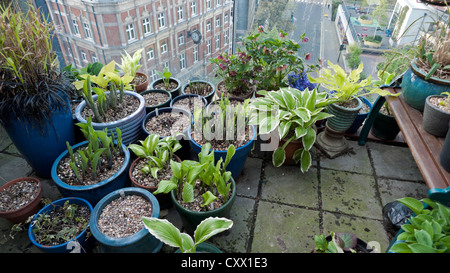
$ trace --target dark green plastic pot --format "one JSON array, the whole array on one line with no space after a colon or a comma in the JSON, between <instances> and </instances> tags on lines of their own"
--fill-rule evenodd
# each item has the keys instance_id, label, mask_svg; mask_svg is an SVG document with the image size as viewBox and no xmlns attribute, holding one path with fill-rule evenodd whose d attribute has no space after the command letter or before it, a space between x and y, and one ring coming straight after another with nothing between
<instances>
[{"instance_id":1,"label":"dark green plastic pot","mask_svg":"<svg viewBox=\"0 0 450 273\"><path fill-rule=\"evenodd\" d=\"M182 86L180 80L179 80L176 78L171 77L169 80L169 82L174 82L177 84L177 88L170 90L166 90L169 91L171 93L172 99L173 99L181 94L181 88ZM157 79L150 84L150 89L159 89L155 86L162 83L163 83L163 79Z\"/></svg>"},{"instance_id":2,"label":"dark green plastic pot","mask_svg":"<svg viewBox=\"0 0 450 273\"><path fill-rule=\"evenodd\" d=\"M380 139L387 140L393 140L397 136L400 131L400 129L394 117L383 113L379 112L375 118L371 129L371 133L376 137Z\"/></svg>"},{"instance_id":3,"label":"dark green plastic pot","mask_svg":"<svg viewBox=\"0 0 450 273\"><path fill-rule=\"evenodd\" d=\"M162 103L157 105L147 106L147 103L145 107L146 108L146 112L147 114L153 111L153 110L165 107L169 107L172 100L172 96L171 93L165 90L159 89L149 89L151 90L147 90L141 93L140 93L144 98L145 99L144 95L152 93L161 93L165 94L169 96L167 100L166 101Z\"/></svg>"},{"instance_id":4,"label":"dark green plastic pot","mask_svg":"<svg viewBox=\"0 0 450 273\"><path fill-rule=\"evenodd\" d=\"M171 198L174 205L177 211L181 217L184 227L189 234L193 234L193 233L196 228L200 223L202 221L209 217L221 217L230 218L230 212L236 196L236 184L233 178L231 178L231 184L232 194L230 198L224 205L217 209L209 211L200 212L189 210L183 207L178 201L175 195L175 190L171 190Z\"/></svg>"},{"instance_id":5,"label":"dark green plastic pot","mask_svg":"<svg viewBox=\"0 0 450 273\"><path fill-rule=\"evenodd\" d=\"M214 85L211 83L207 81L199 80L195 80L197 81L192 81L187 83L184 85L183 86L181 90L182 94L188 94L190 93L186 93L185 90L191 83L202 83L210 85L212 88L212 90L208 95L204 96L204 97L209 105L210 101L211 102L215 94L216 89Z\"/></svg>"}]
</instances>

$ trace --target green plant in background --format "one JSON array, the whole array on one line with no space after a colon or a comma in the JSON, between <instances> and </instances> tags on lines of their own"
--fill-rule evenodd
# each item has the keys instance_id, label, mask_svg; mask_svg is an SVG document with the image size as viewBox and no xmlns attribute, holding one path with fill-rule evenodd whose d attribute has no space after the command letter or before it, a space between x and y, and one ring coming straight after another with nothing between
<instances>
[{"instance_id":1,"label":"green plant in background","mask_svg":"<svg viewBox=\"0 0 450 273\"><path fill-rule=\"evenodd\" d=\"M444 98L440 103L440 105L446 107L450 107L450 92L443 92L439 95L444 96Z\"/></svg>"},{"instance_id":2,"label":"green plant in background","mask_svg":"<svg viewBox=\"0 0 450 273\"><path fill-rule=\"evenodd\" d=\"M348 252L355 253L356 251L355 249L357 245L357 237L355 234L351 233L340 232L336 233L332 232L330 241L327 240L325 235L315 235L315 242L316 246L315 251L317 253L341 253Z\"/></svg>"},{"instance_id":3,"label":"green plant in background","mask_svg":"<svg viewBox=\"0 0 450 273\"><path fill-rule=\"evenodd\" d=\"M348 54L347 58L350 68L354 69L358 67L361 63L361 59L360 56L362 52L362 50L360 46L356 43L354 43L348 47Z\"/></svg>"},{"instance_id":4,"label":"green plant in background","mask_svg":"<svg viewBox=\"0 0 450 273\"><path fill-rule=\"evenodd\" d=\"M163 71L156 71L156 72L158 75L163 81L164 85L167 91L168 89L169 91L170 78L172 74L171 73L168 67L164 67Z\"/></svg>"},{"instance_id":5,"label":"green plant in background","mask_svg":"<svg viewBox=\"0 0 450 273\"><path fill-rule=\"evenodd\" d=\"M202 146L201 152L198 155L200 161L183 160L182 163L171 160L170 163L173 174L171 180L164 180L160 181L158 188L154 193L155 195L159 193L168 193L173 190L176 190L176 195L186 203L194 202L194 190L196 186L199 192L204 192L202 195L203 200L202 207L209 211L209 204L221 196L225 204L232 184L229 182L231 178L231 172L225 170L235 152L234 144L228 147L225 161L221 157L215 164L214 155L214 151L211 150L211 144L207 143ZM197 179L202 183L196 184Z\"/></svg>"},{"instance_id":6,"label":"green plant in background","mask_svg":"<svg viewBox=\"0 0 450 273\"><path fill-rule=\"evenodd\" d=\"M81 185L85 184L85 180L89 178L93 180L97 178L99 173L102 173L112 168L114 162L114 158L122 154L123 156L121 131L116 127L117 143L115 143L112 132L110 137L107 136L107 131L106 127L103 131L95 131L92 126L92 121L89 116L87 123L77 123L88 142L87 147L78 149L75 153L67 141L66 144L70 159L69 164L73 172L76 177L76 181Z\"/></svg>"},{"instance_id":7,"label":"green plant in background","mask_svg":"<svg viewBox=\"0 0 450 273\"><path fill-rule=\"evenodd\" d=\"M131 76L134 79L139 68L143 66L139 64L142 55L141 54L144 49L143 48L138 50L132 56L126 51L125 50L125 55L121 53L121 64L118 64L118 67L123 71L125 75Z\"/></svg>"},{"instance_id":8,"label":"green plant in background","mask_svg":"<svg viewBox=\"0 0 450 273\"><path fill-rule=\"evenodd\" d=\"M412 210L414 214L409 220L408 223L402 225L400 230L404 231L398 235L397 240L401 242L395 244L391 247L390 251L398 253L450 253L450 208L439 203L426 198L420 201L410 197L406 197L397 200ZM428 208L424 207L423 203L428 204Z\"/></svg>"},{"instance_id":9,"label":"green plant in background","mask_svg":"<svg viewBox=\"0 0 450 273\"><path fill-rule=\"evenodd\" d=\"M166 164L168 164L169 160L173 158L175 152L181 148L181 145L177 139L178 135L183 135L179 133L174 136L165 137L161 139L159 135L154 134L148 135L144 141L140 140L141 145L137 144L130 144L127 148L132 150L137 157L143 158L147 160L147 164L141 171L146 174L151 174L156 180L158 171L162 170Z\"/></svg>"},{"instance_id":10,"label":"green plant in background","mask_svg":"<svg viewBox=\"0 0 450 273\"><path fill-rule=\"evenodd\" d=\"M52 35L54 27L50 21L42 16L40 9L36 9L30 1L27 12L23 13L15 10L11 4L6 7L0 3L0 48L0 123L8 124L11 113L18 119L40 129L43 134L45 125L54 111L68 108L69 104L64 98L63 94L73 97L76 93L65 74L58 69L58 61L56 52L52 49Z\"/></svg>"},{"instance_id":11,"label":"green plant in background","mask_svg":"<svg viewBox=\"0 0 450 273\"><path fill-rule=\"evenodd\" d=\"M316 132L314 128L315 122L333 116L323 111L328 104L335 102L327 97L327 93L323 92L318 92L317 89L301 91L290 87L271 92L263 91L257 92L264 97L258 97L249 105L250 111L250 117L249 124L251 124L259 126L259 134L267 134L276 130L280 138L287 140L283 146L276 149L273 154L272 159L273 165L277 167L281 166L284 162L286 157L285 152L285 148L291 141L302 139L303 147L295 151L293 158L296 163L300 161L301 163L300 167L302 172L306 172L311 165L312 159L310 152L316 138Z\"/></svg>"},{"instance_id":12,"label":"green plant in background","mask_svg":"<svg viewBox=\"0 0 450 273\"><path fill-rule=\"evenodd\" d=\"M170 246L179 248L182 253L195 253L198 245L206 241L213 236L229 229L233 226L233 221L226 218L212 217L207 218L199 224L194 232L194 240L190 235L183 233L171 223L168 220L151 217L143 217L143 222L145 227L151 234L164 243Z\"/></svg>"}]
</instances>

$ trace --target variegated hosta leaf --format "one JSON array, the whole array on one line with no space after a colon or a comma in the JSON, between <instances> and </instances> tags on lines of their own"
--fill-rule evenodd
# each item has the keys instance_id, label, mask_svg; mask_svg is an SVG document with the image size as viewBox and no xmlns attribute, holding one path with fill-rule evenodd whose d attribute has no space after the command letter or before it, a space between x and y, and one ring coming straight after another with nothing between
<instances>
[{"instance_id":1,"label":"variegated hosta leaf","mask_svg":"<svg viewBox=\"0 0 450 273\"><path fill-rule=\"evenodd\" d=\"M310 127L306 130L308 132L303 136L302 141L303 145L305 149L305 150L309 151L313 145L315 141L316 137L316 133L314 129Z\"/></svg>"},{"instance_id":2,"label":"variegated hosta leaf","mask_svg":"<svg viewBox=\"0 0 450 273\"><path fill-rule=\"evenodd\" d=\"M285 152L283 148L284 147L278 147L273 153L272 159L274 167L280 167L284 162L286 157Z\"/></svg>"},{"instance_id":3,"label":"variegated hosta leaf","mask_svg":"<svg viewBox=\"0 0 450 273\"><path fill-rule=\"evenodd\" d=\"M288 133L291 126L293 122L289 121L287 122L280 122L279 126L279 130L280 138L281 139L285 138Z\"/></svg>"},{"instance_id":4,"label":"variegated hosta leaf","mask_svg":"<svg viewBox=\"0 0 450 273\"><path fill-rule=\"evenodd\" d=\"M301 169L302 173L304 173L308 171L312 163L311 155L310 152L305 149L302 151L301 158Z\"/></svg>"},{"instance_id":5,"label":"variegated hosta leaf","mask_svg":"<svg viewBox=\"0 0 450 273\"><path fill-rule=\"evenodd\" d=\"M311 118L311 113L308 109L304 107L302 107L295 109L293 112L300 118L305 122L308 122Z\"/></svg>"}]
</instances>

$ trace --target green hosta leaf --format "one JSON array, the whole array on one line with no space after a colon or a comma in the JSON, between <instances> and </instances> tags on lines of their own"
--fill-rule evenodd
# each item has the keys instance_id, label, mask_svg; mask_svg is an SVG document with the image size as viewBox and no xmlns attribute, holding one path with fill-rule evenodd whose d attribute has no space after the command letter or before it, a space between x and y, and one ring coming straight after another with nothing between
<instances>
[{"instance_id":1,"label":"green hosta leaf","mask_svg":"<svg viewBox=\"0 0 450 273\"><path fill-rule=\"evenodd\" d=\"M291 126L293 122L291 121L287 121L289 122L280 122L279 126L279 130L280 138L281 139L285 138L288 133Z\"/></svg>"},{"instance_id":2,"label":"green hosta leaf","mask_svg":"<svg viewBox=\"0 0 450 273\"><path fill-rule=\"evenodd\" d=\"M411 249L409 248L408 244L401 242L402 243L397 243L392 246L390 250L391 252L398 253L413 253Z\"/></svg>"},{"instance_id":3,"label":"green hosta leaf","mask_svg":"<svg viewBox=\"0 0 450 273\"><path fill-rule=\"evenodd\" d=\"M293 111L295 114L305 122L308 122L311 118L311 113L307 108L301 107L302 108L298 108Z\"/></svg>"},{"instance_id":4,"label":"green hosta leaf","mask_svg":"<svg viewBox=\"0 0 450 273\"><path fill-rule=\"evenodd\" d=\"M398 199L399 202L403 204L409 208L417 215L421 214L421 213L423 209L423 204L419 201L413 198L409 197L406 197Z\"/></svg>"},{"instance_id":5,"label":"green hosta leaf","mask_svg":"<svg viewBox=\"0 0 450 273\"><path fill-rule=\"evenodd\" d=\"M295 107L295 100L293 96L290 91L290 88L281 88L280 91L285 103L286 107L289 111L293 110Z\"/></svg>"},{"instance_id":6,"label":"green hosta leaf","mask_svg":"<svg viewBox=\"0 0 450 273\"><path fill-rule=\"evenodd\" d=\"M307 130L306 128L297 126L295 129L295 135L296 139L300 139L301 138L307 134Z\"/></svg>"},{"instance_id":7,"label":"green hosta leaf","mask_svg":"<svg viewBox=\"0 0 450 273\"><path fill-rule=\"evenodd\" d=\"M316 133L313 128L309 127L306 131L307 131L305 135L303 136L302 141L303 145L305 149L305 150L309 151L313 145L315 141L316 137Z\"/></svg>"},{"instance_id":8,"label":"green hosta leaf","mask_svg":"<svg viewBox=\"0 0 450 273\"><path fill-rule=\"evenodd\" d=\"M273 99L276 104L280 105L281 108L287 108L286 104L283 97L280 93L276 92L269 92L267 95L271 98Z\"/></svg>"},{"instance_id":9,"label":"green hosta leaf","mask_svg":"<svg viewBox=\"0 0 450 273\"><path fill-rule=\"evenodd\" d=\"M152 217L143 217L142 220L146 229L155 237L164 243L172 247L176 247L183 248L183 241L179 229L175 227L172 223L165 219L160 219Z\"/></svg>"},{"instance_id":10,"label":"green hosta leaf","mask_svg":"<svg viewBox=\"0 0 450 273\"><path fill-rule=\"evenodd\" d=\"M417 240L417 243L423 245L431 247L433 246L433 242L432 238L429 233L424 230L416 230L415 232L415 236Z\"/></svg>"},{"instance_id":11,"label":"green hosta leaf","mask_svg":"<svg viewBox=\"0 0 450 273\"><path fill-rule=\"evenodd\" d=\"M412 251L414 253L439 253L438 251L431 246L425 245L418 243L413 243L415 244L410 244L409 247Z\"/></svg>"},{"instance_id":12,"label":"green hosta leaf","mask_svg":"<svg viewBox=\"0 0 450 273\"><path fill-rule=\"evenodd\" d=\"M182 192L182 198L185 203L189 203L194 201L194 185L193 185L189 183L184 183L184 186Z\"/></svg>"},{"instance_id":13,"label":"green hosta leaf","mask_svg":"<svg viewBox=\"0 0 450 273\"><path fill-rule=\"evenodd\" d=\"M273 163L274 166L277 167L281 166L284 162L286 157L284 149L282 147L278 147L273 153L272 159Z\"/></svg>"},{"instance_id":14,"label":"green hosta leaf","mask_svg":"<svg viewBox=\"0 0 450 273\"><path fill-rule=\"evenodd\" d=\"M229 229L233 226L233 221L225 218L221 218L215 217L214 218L210 217L202 221L197 227L194 233L194 236L196 245L200 243L204 242L213 236L219 233Z\"/></svg>"},{"instance_id":15,"label":"green hosta leaf","mask_svg":"<svg viewBox=\"0 0 450 273\"><path fill-rule=\"evenodd\" d=\"M301 156L304 149L303 148L299 148L301 149L296 150L293 155L293 159L295 163L297 163L301 160Z\"/></svg>"},{"instance_id":16,"label":"green hosta leaf","mask_svg":"<svg viewBox=\"0 0 450 273\"><path fill-rule=\"evenodd\" d=\"M236 149L234 145L232 144L228 147L226 156L225 161L223 165L224 170L228 165L235 153Z\"/></svg>"},{"instance_id":17,"label":"green hosta leaf","mask_svg":"<svg viewBox=\"0 0 450 273\"><path fill-rule=\"evenodd\" d=\"M155 195L161 193L168 193L173 190L177 188L178 184L177 180L175 178L171 178L171 180L162 180L159 182L158 189L152 193L155 194Z\"/></svg>"},{"instance_id":18,"label":"green hosta leaf","mask_svg":"<svg viewBox=\"0 0 450 273\"><path fill-rule=\"evenodd\" d=\"M309 151L305 150L302 151L301 160L301 171L304 173L308 171L312 163L311 155Z\"/></svg>"},{"instance_id":19,"label":"green hosta leaf","mask_svg":"<svg viewBox=\"0 0 450 273\"><path fill-rule=\"evenodd\" d=\"M180 179L182 179L182 167L181 163L177 162L173 160L171 160L170 163L171 169L175 178Z\"/></svg>"},{"instance_id":20,"label":"green hosta leaf","mask_svg":"<svg viewBox=\"0 0 450 273\"><path fill-rule=\"evenodd\" d=\"M410 233L414 233L414 227L410 224L404 224L400 227L405 231Z\"/></svg>"},{"instance_id":21,"label":"green hosta leaf","mask_svg":"<svg viewBox=\"0 0 450 273\"><path fill-rule=\"evenodd\" d=\"M203 204L200 206L207 206L212 202L217 199L217 197L209 191L208 191L202 195L203 200Z\"/></svg>"},{"instance_id":22,"label":"green hosta leaf","mask_svg":"<svg viewBox=\"0 0 450 273\"><path fill-rule=\"evenodd\" d=\"M136 144L130 144L128 147L128 149L131 149L135 155L141 158L142 158L146 157L146 153L144 147L141 146Z\"/></svg>"},{"instance_id":23,"label":"green hosta leaf","mask_svg":"<svg viewBox=\"0 0 450 273\"><path fill-rule=\"evenodd\" d=\"M181 233L182 243L183 247L179 250L183 253L194 253L196 249L195 243L194 242L191 236L185 233Z\"/></svg>"}]
</instances>

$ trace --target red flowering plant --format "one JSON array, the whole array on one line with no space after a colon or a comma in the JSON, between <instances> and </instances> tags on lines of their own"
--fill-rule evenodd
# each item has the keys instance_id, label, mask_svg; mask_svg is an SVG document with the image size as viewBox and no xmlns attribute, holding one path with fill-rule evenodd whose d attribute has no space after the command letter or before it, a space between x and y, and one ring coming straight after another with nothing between
<instances>
[{"instance_id":1,"label":"red flowering plant","mask_svg":"<svg viewBox=\"0 0 450 273\"><path fill-rule=\"evenodd\" d=\"M311 59L311 53L305 54L300 52L301 44L308 42L308 38L303 33L298 42L294 41L288 38L286 32L274 29L269 32L265 32L263 27L259 25L257 34L253 32L242 38L242 44L246 53L251 56L254 69L257 73L257 90L278 90L279 88L289 86L288 77L289 73L309 72L314 70L320 66L317 64L306 64L305 61Z\"/></svg>"},{"instance_id":2,"label":"red flowering plant","mask_svg":"<svg viewBox=\"0 0 450 273\"><path fill-rule=\"evenodd\" d=\"M215 77L220 78L223 82L223 86L225 87L226 91L236 96L245 96L249 94L253 91L255 72L251 63L252 57L243 52L239 51L235 54L227 53L226 52L219 55L215 58L210 59L211 63L216 64L216 72Z\"/></svg>"}]
</instances>

